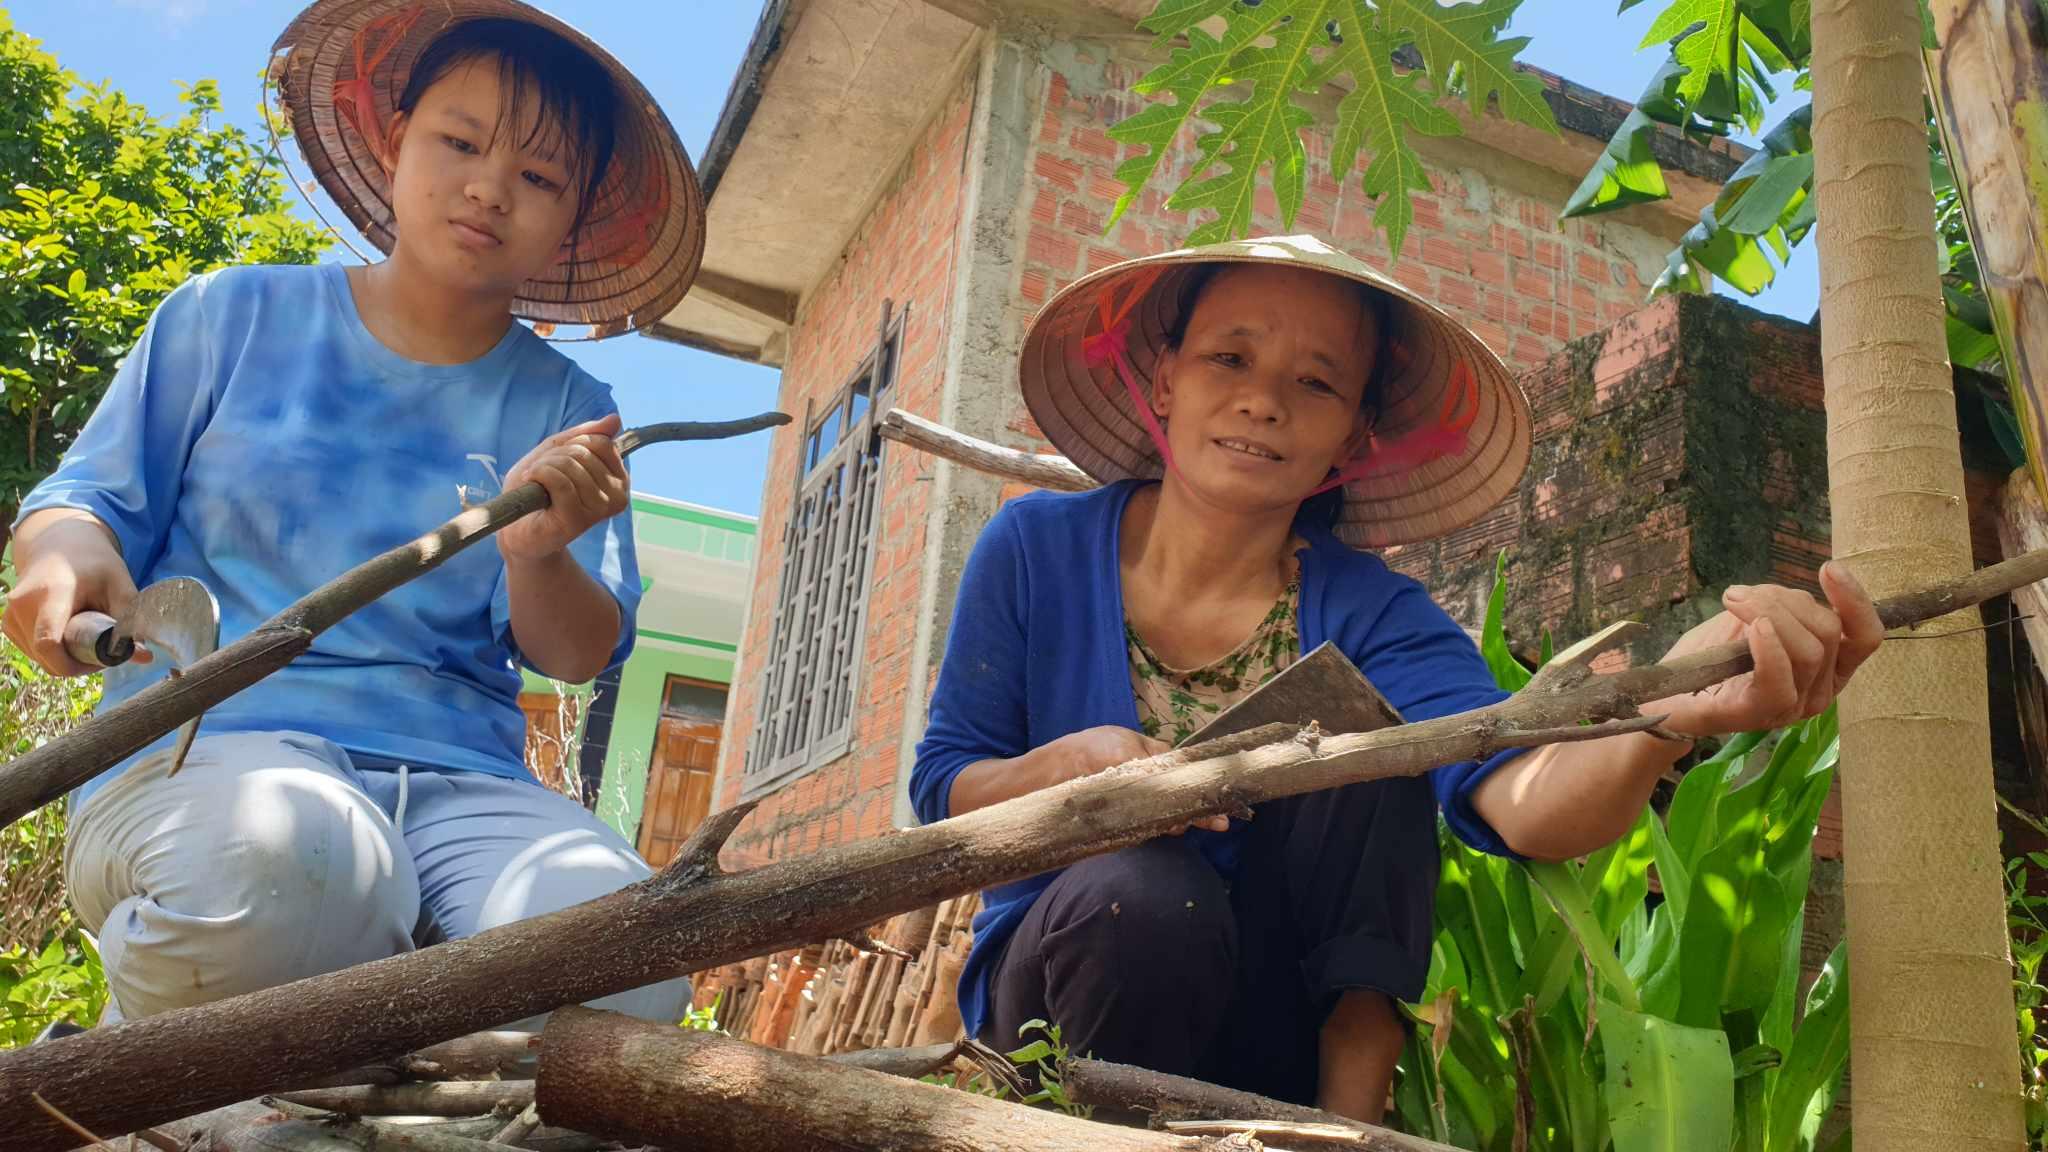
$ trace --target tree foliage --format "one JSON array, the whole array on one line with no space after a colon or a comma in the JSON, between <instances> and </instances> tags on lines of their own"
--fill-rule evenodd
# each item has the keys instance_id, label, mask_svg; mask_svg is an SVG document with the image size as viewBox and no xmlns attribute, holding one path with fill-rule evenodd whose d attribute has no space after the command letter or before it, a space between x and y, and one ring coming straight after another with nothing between
<instances>
[{"instance_id":1,"label":"tree foliage","mask_svg":"<svg viewBox=\"0 0 2048 1152\"><path fill-rule=\"evenodd\" d=\"M179 116L162 120L106 84L84 84L0 11L0 400L0 512L7 520L22 493L52 468L103 394L112 372L164 295L190 276L232 263L311 263L329 243L322 229L289 215L290 186L269 166L266 147L235 126L216 123L222 107L216 84L206 80L184 88Z\"/></svg>"},{"instance_id":2,"label":"tree foliage","mask_svg":"<svg viewBox=\"0 0 2048 1152\"><path fill-rule=\"evenodd\" d=\"M1368 155L1360 181L1375 205L1374 219L1398 254L1411 220L1410 191L1429 188L1421 162L1409 145L1409 134L1456 136L1461 126L1447 106L1456 97L1476 115L1494 100L1508 118L1557 132L1540 79L1514 67L1514 57L1527 39L1500 37L1521 0L1484 0L1447 7L1430 0L1162 0L1140 25L1173 51L1134 87L1139 94L1162 97L1109 129L1111 137L1138 149L1116 172L1126 187L1109 219L1112 225L1152 181L1183 130L1193 126L1196 157L1166 203L1170 209L1215 212L1187 238L1193 245L1247 235L1253 223L1258 174L1268 170L1283 224L1291 228L1304 196L1307 161L1304 134L1316 121L1304 98L1331 86L1348 87L1337 106L1331 174L1340 183L1349 178L1361 151ZM1418 72L1395 68L1396 54L1411 50L1421 57Z\"/></svg>"}]
</instances>

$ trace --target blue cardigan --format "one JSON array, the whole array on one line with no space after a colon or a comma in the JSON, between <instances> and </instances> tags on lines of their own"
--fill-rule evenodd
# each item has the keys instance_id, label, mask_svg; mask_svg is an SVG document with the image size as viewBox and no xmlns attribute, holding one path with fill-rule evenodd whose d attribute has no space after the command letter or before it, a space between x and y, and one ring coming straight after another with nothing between
<instances>
[{"instance_id":1,"label":"blue cardigan","mask_svg":"<svg viewBox=\"0 0 2048 1152\"><path fill-rule=\"evenodd\" d=\"M1119 560L1120 524L1136 482L1122 482L1081 494L1033 493L1004 505L981 534L963 572L947 646L909 788L920 821L947 819L952 781L965 766L982 760L1015 757L1070 733L1104 725L1140 728L1129 672ZM1328 531L1301 523L1296 529L1310 545L1301 555L1300 637L1303 653L1329 639L1342 649L1407 721L1424 720L1487 706L1505 698L1471 639L1414 580L1390 571L1378 557L1352 549ZM967 1035L978 1035L987 1019L989 979L1005 943L1056 871L987 890L958 992ZM1430 773L1437 802L1454 833L1483 852L1512 855L1471 806L1471 792L1495 767L1518 753L1508 752L1487 761L1442 767ZM1188 832L1224 876L1234 875L1237 833Z\"/></svg>"}]
</instances>

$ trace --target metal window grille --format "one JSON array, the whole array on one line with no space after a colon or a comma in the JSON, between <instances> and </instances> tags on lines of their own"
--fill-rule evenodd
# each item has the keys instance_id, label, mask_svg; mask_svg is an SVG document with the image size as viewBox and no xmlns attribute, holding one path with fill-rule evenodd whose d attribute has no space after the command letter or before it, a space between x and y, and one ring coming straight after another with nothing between
<instances>
[{"instance_id":1,"label":"metal window grille","mask_svg":"<svg viewBox=\"0 0 2048 1152\"><path fill-rule=\"evenodd\" d=\"M847 752L853 731L878 515L883 445L875 421L894 389L906 310L893 315L885 302L876 345L822 413L807 420L799 460L800 481L783 537L783 560L756 723L747 754L742 791L747 798L765 793Z\"/></svg>"}]
</instances>

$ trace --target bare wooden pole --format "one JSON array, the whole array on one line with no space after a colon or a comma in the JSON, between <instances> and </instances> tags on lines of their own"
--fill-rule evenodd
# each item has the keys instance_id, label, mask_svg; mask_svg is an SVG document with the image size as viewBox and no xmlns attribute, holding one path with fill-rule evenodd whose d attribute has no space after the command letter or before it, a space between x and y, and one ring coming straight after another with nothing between
<instances>
[{"instance_id":1,"label":"bare wooden pole","mask_svg":"<svg viewBox=\"0 0 2048 1152\"><path fill-rule=\"evenodd\" d=\"M280 1095L278 1099L304 1107L351 1116L410 1115L457 1117L473 1116L503 1109L515 1112L533 1102L534 1089L532 1080L508 1080L504 1081L454 1081L316 1089Z\"/></svg>"},{"instance_id":2,"label":"bare wooden pole","mask_svg":"<svg viewBox=\"0 0 2048 1152\"><path fill-rule=\"evenodd\" d=\"M1277 1121L1343 1127L1359 1132L1377 1129L1335 1114L1197 1080L1118 1063L1091 1059L1070 1059L1060 1067L1060 1082L1069 1099L1078 1104L1150 1115L1157 1124L1173 1120ZM1406 1149L1439 1149L1443 1146L1409 1137L1400 1137L1408 1142L1389 1146Z\"/></svg>"},{"instance_id":3,"label":"bare wooden pole","mask_svg":"<svg viewBox=\"0 0 2048 1152\"><path fill-rule=\"evenodd\" d=\"M1097 482L1063 456L1026 452L985 441L900 409L890 409L881 416L880 435L978 471L1038 487L1058 491L1085 491L1099 486Z\"/></svg>"},{"instance_id":4,"label":"bare wooden pole","mask_svg":"<svg viewBox=\"0 0 2048 1152\"><path fill-rule=\"evenodd\" d=\"M441 565L451 556L549 503L543 487L528 483L458 515L435 530L353 568L282 610L247 636L194 663L180 675L159 682L66 735L0 766L0 827L97 776L195 716L280 669L307 650L317 635L385 594ZM718 423L672 422L626 430L616 441L623 455L652 444L727 438L787 424L788 415L773 411L741 420Z\"/></svg>"},{"instance_id":5,"label":"bare wooden pole","mask_svg":"<svg viewBox=\"0 0 2048 1152\"><path fill-rule=\"evenodd\" d=\"M613 1138L656 1143L674 1151L747 1149L751 1152L806 1152L820 1148L936 1152L1182 1152L1229 1147L1220 1141L1117 1127L712 1035L667 1028L609 1013L574 1008L555 1013L546 1030L538 1081L540 1110L550 1123Z\"/></svg>"},{"instance_id":6,"label":"bare wooden pole","mask_svg":"<svg viewBox=\"0 0 2048 1152\"><path fill-rule=\"evenodd\" d=\"M730 875L718 868L718 849L750 808L726 809L707 820L664 873L595 901L422 950L252 993L0 1054L0 1126L11 1152L57 1152L69 1135L31 1102L35 1092L95 1131L129 1131L301 1083L319 1074L692 972L853 932L940 899L1023 878L1150 839L1199 816L1237 812L1271 799L1424 771L1505 751L1650 729L1656 718L1635 715L1638 703L1705 688L1749 669L1747 651L1735 644L1670 663L1597 676L1586 667L1599 645L1549 664L1520 694L1487 709L1365 733L1333 736L1276 725L1139 761L946 820ZM2048 577L2048 552L2028 554L1917 599L1947 609ZM1886 603L1879 614L1901 624L1898 604Z\"/></svg>"}]
</instances>

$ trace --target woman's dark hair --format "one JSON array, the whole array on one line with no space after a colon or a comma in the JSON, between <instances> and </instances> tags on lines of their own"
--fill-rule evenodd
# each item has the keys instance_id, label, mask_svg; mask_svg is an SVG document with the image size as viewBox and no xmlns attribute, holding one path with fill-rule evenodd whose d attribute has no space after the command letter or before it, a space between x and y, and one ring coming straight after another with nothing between
<instances>
[{"instance_id":1,"label":"woman's dark hair","mask_svg":"<svg viewBox=\"0 0 2048 1152\"><path fill-rule=\"evenodd\" d=\"M451 25L421 52L397 101L397 111L411 115L426 90L459 66L495 59L502 98L495 134L515 130L532 100L540 103L530 134L516 146L543 153L565 151L578 207L571 233L572 241L581 229L614 159L622 97L605 67L583 49L549 29L523 21L499 18L478 18Z\"/></svg>"},{"instance_id":2,"label":"woman's dark hair","mask_svg":"<svg viewBox=\"0 0 2048 1152\"><path fill-rule=\"evenodd\" d=\"M1376 351L1361 397L1361 408L1371 417L1377 417L1389 334L1390 313L1385 295L1349 278L1344 281L1352 287L1362 309L1373 316L1381 347ZM1180 348L1195 306L1219 272L1232 265L1220 262L1198 264L1179 284L1174 312L1166 336L1167 348ZM1303 502L1297 515L1297 521L1319 528L1332 529L1343 511L1344 488L1339 486L1308 498Z\"/></svg>"}]
</instances>

